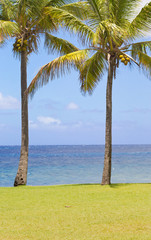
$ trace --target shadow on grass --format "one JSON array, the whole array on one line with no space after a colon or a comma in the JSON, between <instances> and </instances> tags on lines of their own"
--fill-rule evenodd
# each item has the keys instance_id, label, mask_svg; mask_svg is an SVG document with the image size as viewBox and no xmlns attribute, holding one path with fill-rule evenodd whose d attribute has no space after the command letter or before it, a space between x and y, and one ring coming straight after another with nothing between
<instances>
[{"instance_id":1,"label":"shadow on grass","mask_svg":"<svg viewBox=\"0 0 151 240\"><path fill-rule=\"evenodd\" d=\"M134 184L135 183L121 183L106 185L101 185L101 183L83 183L81 184L70 184L60 185L56 185L54 186L65 187L66 186L71 187L86 186L99 186L103 188L104 187L115 188L119 188L127 186Z\"/></svg>"},{"instance_id":2,"label":"shadow on grass","mask_svg":"<svg viewBox=\"0 0 151 240\"><path fill-rule=\"evenodd\" d=\"M58 185L54 185L57 186L63 186L61 187L68 186L72 186L70 187L74 186L78 186L76 187L81 186L94 186L98 185L98 186L102 184L96 183L84 183L78 184L80 183L76 184L72 184Z\"/></svg>"},{"instance_id":3,"label":"shadow on grass","mask_svg":"<svg viewBox=\"0 0 151 240\"><path fill-rule=\"evenodd\" d=\"M107 187L116 189L125 187L129 187L131 185L142 185L147 184L151 185L151 183L118 183L107 185L102 185L99 183L85 183L83 184L74 184L60 185L61 186L76 186L74 187L78 186L76 187L81 186L99 186L103 188L103 187Z\"/></svg>"},{"instance_id":4,"label":"shadow on grass","mask_svg":"<svg viewBox=\"0 0 151 240\"><path fill-rule=\"evenodd\" d=\"M87 186L100 186L102 188L111 188L116 189L124 187L127 187L131 185L144 185L146 184L151 185L151 183L118 183L107 185L102 185L99 183L84 183L80 184L70 184L54 185L47 185L41 186L43 185L33 186L28 185L26 186L22 186L18 188L31 188L29 187L36 188L56 188L56 187L58 188L63 187L61 188L66 187L75 187L84 186L82 187ZM15 187L10 187L13 188Z\"/></svg>"},{"instance_id":5,"label":"shadow on grass","mask_svg":"<svg viewBox=\"0 0 151 240\"><path fill-rule=\"evenodd\" d=\"M151 183L118 183L120 184L116 183L118 184L110 184L109 187L112 188L118 188L132 185L143 185L147 184L150 185Z\"/></svg>"},{"instance_id":6,"label":"shadow on grass","mask_svg":"<svg viewBox=\"0 0 151 240\"><path fill-rule=\"evenodd\" d=\"M122 183L118 184L119 183L115 184L110 184L109 187L112 188L119 188L127 186L132 185L132 183Z\"/></svg>"}]
</instances>

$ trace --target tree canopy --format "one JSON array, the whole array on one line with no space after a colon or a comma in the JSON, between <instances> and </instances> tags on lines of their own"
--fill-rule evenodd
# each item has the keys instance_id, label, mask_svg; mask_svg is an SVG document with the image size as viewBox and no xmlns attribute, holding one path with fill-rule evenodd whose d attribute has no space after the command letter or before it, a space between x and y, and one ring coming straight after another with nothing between
<instances>
[{"instance_id":1,"label":"tree canopy","mask_svg":"<svg viewBox=\"0 0 151 240\"><path fill-rule=\"evenodd\" d=\"M151 60L149 55L151 48L151 41L142 41L145 32L150 31L151 25L151 3L145 5L137 15L133 14L140 1L138 0L114 0L116 1L108 0L89 0L85 1L68 4L58 9L54 9L51 13L54 18L58 18L63 24L65 28L74 32L77 33L80 38L86 45L86 49L79 50L72 44L62 39L55 38L49 34L46 43L48 48L61 54L66 54L68 55L59 57L53 61L43 66L33 80L28 90L32 95L36 90L36 89L49 81L49 76L51 80L60 73L63 73L71 67L77 67L80 71L80 78L82 90L91 93L98 83L107 69L108 58L108 54L114 55L114 76L116 76L116 68L119 67L120 61L120 54L129 61L124 63L131 65L136 64L142 68L146 72L150 74ZM49 15L49 10L47 10L47 14Z\"/></svg>"}]
</instances>

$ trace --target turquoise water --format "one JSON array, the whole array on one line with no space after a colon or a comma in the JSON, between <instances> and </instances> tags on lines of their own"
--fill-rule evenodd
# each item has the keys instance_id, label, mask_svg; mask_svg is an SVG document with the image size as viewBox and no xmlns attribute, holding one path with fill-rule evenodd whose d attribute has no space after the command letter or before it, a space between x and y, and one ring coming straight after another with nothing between
<instances>
[{"instance_id":1,"label":"turquoise water","mask_svg":"<svg viewBox=\"0 0 151 240\"><path fill-rule=\"evenodd\" d=\"M28 185L52 185L63 184L86 183L100 183L102 175L104 156L104 145L80 145L72 146L30 146L29 149ZM112 164L112 183L146 183L151 182L151 145L113 145ZM20 146L0 146L0 186L13 186L14 179L17 171L20 153Z\"/></svg>"}]
</instances>

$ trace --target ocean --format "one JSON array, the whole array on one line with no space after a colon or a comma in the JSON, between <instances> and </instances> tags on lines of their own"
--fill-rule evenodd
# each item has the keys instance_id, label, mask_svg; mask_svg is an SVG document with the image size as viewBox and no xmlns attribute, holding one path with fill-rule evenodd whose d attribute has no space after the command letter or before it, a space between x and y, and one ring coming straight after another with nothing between
<instances>
[{"instance_id":1,"label":"ocean","mask_svg":"<svg viewBox=\"0 0 151 240\"><path fill-rule=\"evenodd\" d=\"M55 146L46 146L29 146L29 154L28 177L27 185L37 186L38 185L51 185L87 183L101 183L104 157L104 145L63 145ZM151 182L151 145L113 145L112 162L112 177L111 179L112 183L147 183ZM17 170L19 161L20 151L20 146L0 146L0 187L9 187L13 185Z\"/></svg>"}]
</instances>

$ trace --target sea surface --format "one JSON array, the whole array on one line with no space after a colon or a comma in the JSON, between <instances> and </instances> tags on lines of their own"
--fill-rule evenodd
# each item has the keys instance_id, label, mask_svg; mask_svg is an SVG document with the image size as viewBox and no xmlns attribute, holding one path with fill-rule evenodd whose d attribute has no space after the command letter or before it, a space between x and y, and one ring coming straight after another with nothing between
<instances>
[{"instance_id":1,"label":"sea surface","mask_svg":"<svg viewBox=\"0 0 151 240\"><path fill-rule=\"evenodd\" d=\"M90 183L100 183L102 175L104 156L104 145L64 145L54 146L50 146L29 146L28 180L27 185L54 185L67 184ZM151 145L113 145L112 162L112 183L151 183ZM13 186L14 179L18 168L20 153L20 146L0 146L0 186Z\"/></svg>"}]
</instances>

